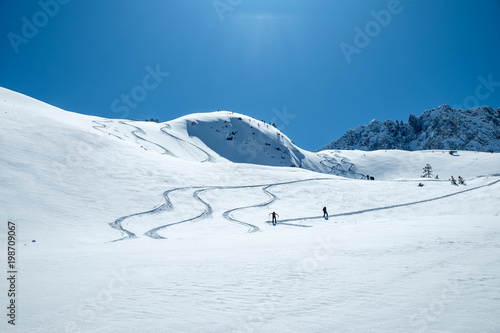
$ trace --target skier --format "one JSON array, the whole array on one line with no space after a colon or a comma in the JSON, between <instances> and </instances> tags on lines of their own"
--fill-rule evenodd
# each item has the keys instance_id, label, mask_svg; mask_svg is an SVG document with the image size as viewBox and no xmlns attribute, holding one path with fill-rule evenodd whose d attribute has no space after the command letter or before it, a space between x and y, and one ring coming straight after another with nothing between
<instances>
[{"instance_id":1,"label":"skier","mask_svg":"<svg viewBox=\"0 0 500 333\"><path fill-rule=\"evenodd\" d=\"M323 217L328 218L328 213L326 207L323 207Z\"/></svg>"},{"instance_id":2,"label":"skier","mask_svg":"<svg viewBox=\"0 0 500 333\"><path fill-rule=\"evenodd\" d=\"M276 225L277 223L277 217L279 217L279 215L275 212L274 211L270 214L268 215L272 215L272 221L273 225Z\"/></svg>"}]
</instances>

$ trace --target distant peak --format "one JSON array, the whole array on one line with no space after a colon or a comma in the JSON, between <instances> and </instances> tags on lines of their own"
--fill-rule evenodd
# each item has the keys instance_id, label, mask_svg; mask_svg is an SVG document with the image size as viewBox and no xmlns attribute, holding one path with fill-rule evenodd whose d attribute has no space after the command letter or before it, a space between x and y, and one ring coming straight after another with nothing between
<instances>
[{"instance_id":1,"label":"distant peak","mask_svg":"<svg viewBox=\"0 0 500 333\"><path fill-rule=\"evenodd\" d=\"M420 117L410 113L407 123L388 120L381 122L374 119L367 125L361 125L352 130L348 130L343 136L320 149L320 150L337 149L351 150L358 149L367 151L385 149L417 150L438 149L453 149L490 152L491 151L500 151L500 109L495 110L490 106L480 106L469 109L454 109L446 103L433 109L424 111Z\"/></svg>"}]
</instances>

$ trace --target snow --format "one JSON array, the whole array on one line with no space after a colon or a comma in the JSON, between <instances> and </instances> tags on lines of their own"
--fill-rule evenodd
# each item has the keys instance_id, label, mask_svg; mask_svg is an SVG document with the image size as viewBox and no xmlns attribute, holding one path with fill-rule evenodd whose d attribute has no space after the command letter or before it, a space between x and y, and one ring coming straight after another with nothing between
<instances>
[{"instance_id":1,"label":"snow","mask_svg":"<svg viewBox=\"0 0 500 333\"><path fill-rule=\"evenodd\" d=\"M423 150L442 149L464 150L488 152L494 151L498 152L500 148L500 108L496 110L489 106L481 106L465 110L461 109L454 109L447 105L442 105L434 109L425 111L421 116L410 115L407 123L389 120L382 122L374 119L367 125L362 125L348 131L340 138L326 145L320 150L331 149L357 149L370 151L384 149Z\"/></svg>"},{"instance_id":2,"label":"snow","mask_svg":"<svg viewBox=\"0 0 500 333\"><path fill-rule=\"evenodd\" d=\"M0 245L6 252L7 220L17 223L18 294L16 327L6 323L6 292L0 298L4 313L0 326L2 332L441 332L500 332L497 316L500 305L500 154L460 151L453 157L446 151L325 151L314 153L300 149L276 129L243 115L223 112L190 115L161 124L85 116L61 110L0 87L0 218L2 222ZM440 179L419 178L428 162ZM448 180L451 175L465 177L466 185L452 186ZM277 227L268 224L272 210L281 215ZM328 207L330 219L322 219L322 206ZM248 140L246 155L237 149ZM375 181L360 180L366 174L375 176ZM302 163L304 168L288 166L293 163ZM7 290L7 281L3 279L1 290ZM232 140L225 140L230 133L237 132Z\"/></svg>"}]
</instances>

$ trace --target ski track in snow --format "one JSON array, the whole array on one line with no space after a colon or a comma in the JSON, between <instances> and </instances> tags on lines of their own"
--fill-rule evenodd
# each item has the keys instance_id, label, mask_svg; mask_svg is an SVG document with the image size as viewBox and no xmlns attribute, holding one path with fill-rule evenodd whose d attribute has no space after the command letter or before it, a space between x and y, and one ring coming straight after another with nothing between
<instances>
[{"instance_id":1,"label":"ski track in snow","mask_svg":"<svg viewBox=\"0 0 500 333\"><path fill-rule=\"evenodd\" d=\"M158 147L164 151L163 155L164 154L169 155L174 157L178 157L176 155L171 152L163 146L159 144L146 139L138 135L137 133L143 134L147 134L141 128L130 124L123 121L119 121L120 124L128 126L135 128L135 130L131 131L131 134L135 137L139 139L152 144Z\"/></svg>"},{"instance_id":2,"label":"ski track in snow","mask_svg":"<svg viewBox=\"0 0 500 333\"><path fill-rule=\"evenodd\" d=\"M121 217L110 223L111 227L122 232L125 236L114 241L137 238L134 233L124 228L122 224L125 220L130 218L156 214L174 210L175 208L170 200L169 195L175 191L188 190L193 190L192 198L204 204L205 209L194 217L156 227L144 233L144 235L154 239L166 239L157 232L169 227L183 223L192 222L210 217L214 213L211 205L198 196L202 193L214 190L227 190L256 188L261 187L263 192L269 197L266 201L253 205L233 208L224 212L223 217L229 221L235 223L248 227L248 233L262 231L258 226L237 219L232 215L238 211L253 208L265 207L273 203L278 197L270 191L271 187L290 185L303 182L333 180L338 179L326 178L313 178L309 179L281 182L269 184L234 186L182 187L168 190L163 193L165 203L147 211L136 213ZM370 212L409 206L440 200L500 183L499 179L488 184L433 198L411 202L361 210L336 214L332 214L328 217L337 217L362 214ZM303 217L279 220L278 225L307 228L312 226L301 224L292 223L290 222L324 219L324 216L313 216L309 217ZM268 220L266 223L271 224Z\"/></svg>"},{"instance_id":3,"label":"ski track in snow","mask_svg":"<svg viewBox=\"0 0 500 333\"><path fill-rule=\"evenodd\" d=\"M471 191L477 190L486 187L492 186L500 182L500 180L493 181L495 182L487 184L468 189L445 195L433 198L422 200L406 203L393 205L367 209L356 211L343 213L333 214L329 215L329 217L338 217L343 216L356 215L376 211L386 210L396 208L409 206L439 200L458 195ZM317 216L313 217L308 217L288 219L282 220L287 222L290 221L311 220L314 219L323 219L323 216Z\"/></svg>"},{"instance_id":4,"label":"ski track in snow","mask_svg":"<svg viewBox=\"0 0 500 333\"><path fill-rule=\"evenodd\" d=\"M212 206L198 195L202 193L214 190L235 190L261 187L268 198L266 201L253 205L233 208L224 212L223 217L230 222L246 226L249 233L261 231L258 226L239 220L234 217L235 212L253 208L266 207L276 201L277 196L270 191L271 187L290 185L303 182L333 180L332 178L313 178L309 179L281 182L269 184L234 186L199 186L175 188L166 191L162 194L166 202L150 210L120 217L108 225L121 232L125 236L114 241L137 238L136 234L124 228L123 222L131 218L157 214L174 210L174 207L169 197L172 192L190 190L194 191L192 195L193 199L200 202L206 209L194 217L156 227L145 232L145 236L155 239L166 239L157 232L169 227L183 223L192 222L210 217L213 213ZM488 184L441 196L433 198L406 203L335 214L330 215L330 217L340 217L409 206L443 199L496 184L500 182L499 180ZM174 139L185 152L200 162L210 162L214 159L209 153L195 145L172 134L166 130L172 127L167 124L159 130ZM325 161L319 162L323 165L344 174L348 173L362 175L355 171L355 165L344 158L339 162L330 158L325 158ZM138 127L119 120L120 124L132 127L131 134L138 139L153 144L163 150L166 155L177 156L161 145L146 139L138 134L146 134L144 130ZM280 220L278 224L282 225L307 228L312 226L301 224L292 223L290 222L324 219L323 215ZM97 125L92 128L124 140L122 138L105 130L111 121L92 121ZM328 167L324 162L331 163ZM205 158L200 158L200 152ZM343 167L348 165L348 171Z\"/></svg>"},{"instance_id":5,"label":"ski track in snow","mask_svg":"<svg viewBox=\"0 0 500 333\"><path fill-rule=\"evenodd\" d=\"M123 227L122 222L127 219L134 217L157 214L165 211L169 211L173 209L173 206L168 198L168 193L169 193L178 189L174 189L169 191L164 192L164 197L167 198L166 202L163 204L150 210L144 212L136 213L121 217L110 223L109 223L111 227L125 234L125 237L115 240L116 241L127 239L132 239L137 237L134 233L128 230Z\"/></svg>"},{"instance_id":6,"label":"ski track in snow","mask_svg":"<svg viewBox=\"0 0 500 333\"><path fill-rule=\"evenodd\" d=\"M475 159L470 163L466 165L464 165L458 168L460 169L460 173L463 173L463 168L468 167L476 163L479 159L480 158L477 158Z\"/></svg>"},{"instance_id":7,"label":"ski track in snow","mask_svg":"<svg viewBox=\"0 0 500 333\"><path fill-rule=\"evenodd\" d=\"M191 218L159 226L145 232L144 235L154 239L165 239L157 233L163 229L182 223L191 222L209 217L213 214L213 210L210 204L204 201L198 194L213 190L241 189L262 187L264 193L270 198L264 202L255 205L233 208L223 213L223 217L231 222L243 225L249 228L248 232L254 232L261 231L259 227L255 225L236 219L231 215L236 211L251 208L260 207L264 207L271 204L276 200L276 196L269 191L269 188L276 186L293 184L295 183L319 180L334 180L331 178L315 178L311 179L282 182L270 184L231 186L214 186L200 187L200 186L176 188L163 192L165 203L153 209L120 217L110 224L111 227L122 232L125 236L114 241L137 238L135 234L123 227L123 222L129 218L157 214L175 209L168 195L173 192L183 190L194 190L192 197L196 200L200 202L205 206L205 210L196 216ZM301 227L309 227L307 226L280 222L280 224Z\"/></svg>"},{"instance_id":8,"label":"ski track in snow","mask_svg":"<svg viewBox=\"0 0 500 333\"><path fill-rule=\"evenodd\" d=\"M276 196L267 189L272 185L267 186L263 185L262 186L262 190L265 194L269 196L269 200L259 204L242 207L235 208L227 211L223 213L223 216L227 219L233 222L248 226L250 227L249 232L251 232L262 231L256 226L255 226L234 218L232 213L236 211L245 209L259 207L263 207L268 205L272 203L276 200Z\"/></svg>"},{"instance_id":9,"label":"ski track in snow","mask_svg":"<svg viewBox=\"0 0 500 333\"><path fill-rule=\"evenodd\" d=\"M175 139L176 141L182 149L196 160L203 163L204 162L211 162L213 161L213 157L208 153L204 150L191 143L180 138L166 131L167 128L171 128L170 125L166 125L160 129L162 133L163 133ZM202 152L202 154L206 155L206 158L200 160L199 155L194 154L193 149L194 148L198 151Z\"/></svg>"},{"instance_id":10,"label":"ski track in snow","mask_svg":"<svg viewBox=\"0 0 500 333\"><path fill-rule=\"evenodd\" d=\"M160 129L161 133L165 134L176 140L180 147L194 159L200 162L213 162L214 160L213 156L206 151L192 143L180 138L175 135L168 132L167 129L171 129L171 126L167 124ZM148 140L138 134L147 134L142 128L121 120L117 123L135 128L130 132L134 137L140 140L147 142L156 146L165 152L163 154L169 155L173 157L178 157L173 153L163 146L155 142ZM124 139L117 135L104 130L109 127L106 123L113 123L113 120L101 121L92 120L92 122L98 125L92 127L97 130L112 136L116 137L121 140ZM200 157L200 152L203 157Z\"/></svg>"},{"instance_id":11,"label":"ski track in snow","mask_svg":"<svg viewBox=\"0 0 500 333\"><path fill-rule=\"evenodd\" d=\"M121 137L112 133L110 133L106 131L103 130L108 127L106 123L110 123L114 122L112 120L108 120L100 121L93 120L92 122L98 125L93 126L93 128L97 130L106 134L111 135L121 140L123 140Z\"/></svg>"},{"instance_id":12,"label":"ski track in snow","mask_svg":"<svg viewBox=\"0 0 500 333\"><path fill-rule=\"evenodd\" d=\"M213 211L212 207L209 204L199 197L199 193L208 190L206 189L201 189L193 192L193 198L203 203L206 209L200 214L195 217L176 222L161 226L151 229L143 234L149 237L155 239L165 239L165 237L160 236L157 232L161 230L171 226L187 222L191 222L195 221L199 219L207 218L212 215ZM190 188L178 188L168 191L164 192L164 196L166 203L169 207L173 208L173 206L169 198L168 199L168 195L174 191L188 189Z\"/></svg>"},{"instance_id":13,"label":"ski track in snow","mask_svg":"<svg viewBox=\"0 0 500 333\"><path fill-rule=\"evenodd\" d=\"M336 153L335 157L341 157L340 163L338 162L336 158L327 156L328 155L321 154L320 157L324 160L319 163L325 167L330 169L329 173L331 174L344 176L347 175L358 175L361 179L367 176L357 172L356 172L355 168L355 164L349 162L347 158L338 156ZM347 171L346 171L344 166L348 166Z\"/></svg>"}]
</instances>

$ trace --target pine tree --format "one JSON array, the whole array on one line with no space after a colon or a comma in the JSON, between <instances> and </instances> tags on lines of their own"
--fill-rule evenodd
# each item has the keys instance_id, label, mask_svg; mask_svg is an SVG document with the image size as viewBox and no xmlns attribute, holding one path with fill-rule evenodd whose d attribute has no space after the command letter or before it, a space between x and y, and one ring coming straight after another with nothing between
<instances>
[{"instance_id":1,"label":"pine tree","mask_svg":"<svg viewBox=\"0 0 500 333\"><path fill-rule=\"evenodd\" d=\"M420 177L425 178L431 178L432 172L432 168L428 163L423 169L424 172L422 176Z\"/></svg>"}]
</instances>

